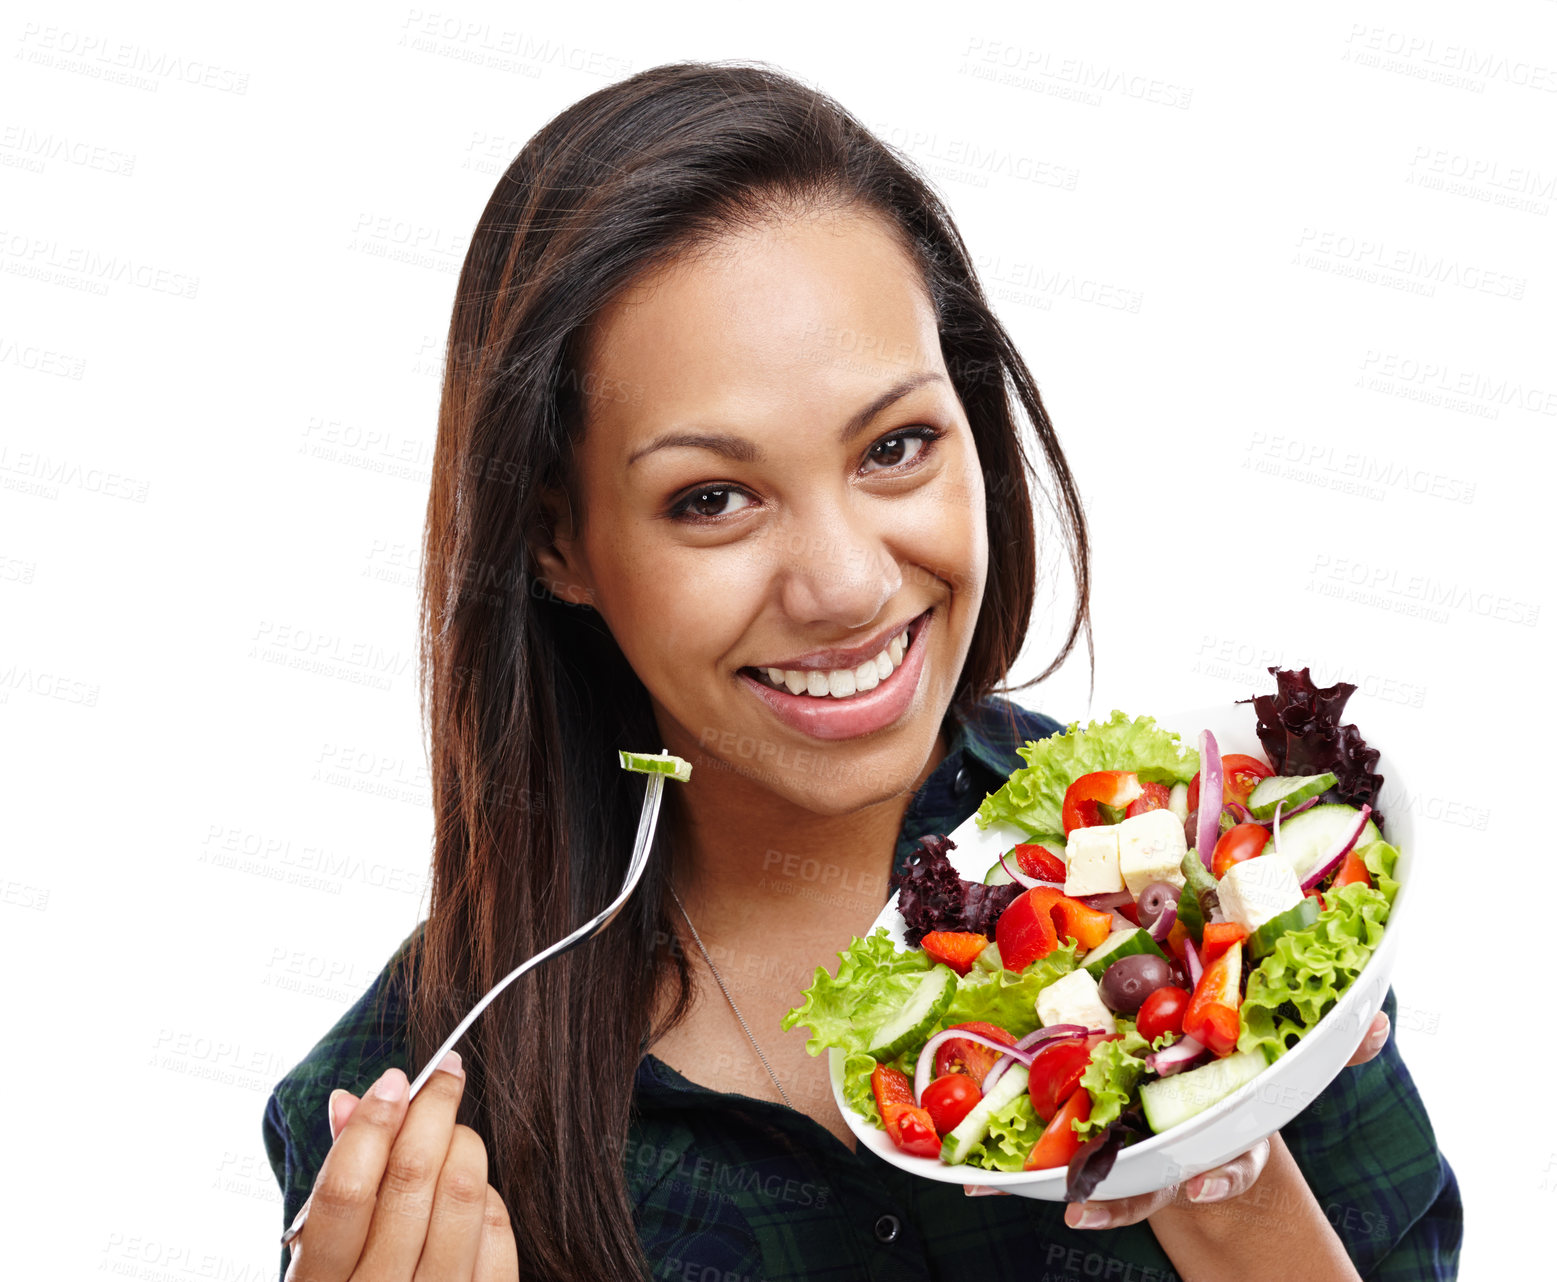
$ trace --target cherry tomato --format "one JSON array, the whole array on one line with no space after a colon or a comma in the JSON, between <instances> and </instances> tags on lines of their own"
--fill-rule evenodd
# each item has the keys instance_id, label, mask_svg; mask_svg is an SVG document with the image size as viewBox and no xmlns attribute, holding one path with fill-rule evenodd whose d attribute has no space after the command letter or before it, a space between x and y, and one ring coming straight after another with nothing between
<instances>
[{"instance_id":1,"label":"cherry tomato","mask_svg":"<svg viewBox=\"0 0 1557 1282\"><path fill-rule=\"evenodd\" d=\"M1273 770L1257 759L1243 754L1227 754L1222 757L1224 803L1235 801L1246 806L1249 795L1261 779L1273 776ZM1188 801L1189 810L1194 810L1198 808L1201 775L1197 772L1190 783Z\"/></svg>"},{"instance_id":2,"label":"cherry tomato","mask_svg":"<svg viewBox=\"0 0 1557 1282\"><path fill-rule=\"evenodd\" d=\"M1270 838L1270 833L1263 825L1256 823L1244 823L1235 826L1221 835L1214 848L1211 871L1215 877L1220 878L1235 864L1260 855Z\"/></svg>"},{"instance_id":3,"label":"cherry tomato","mask_svg":"<svg viewBox=\"0 0 1557 1282\"><path fill-rule=\"evenodd\" d=\"M1097 771L1080 776L1069 785L1062 803L1062 825L1067 835L1076 828L1101 824L1100 803L1118 809L1126 808L1144 792L1136 773L1125 771Z\"/></svg>"},{"instance_id":4,"label":"cherry tomato","mask_svg":"<svg viewBox=\"0 0 1557 1282\"><path fill-rule=\"evenodd\" d=\"M1077 1088L1064 1103L1048 1124L1024 1162L1024 1169L1032 1170L1066 1166L1083 1143L1072 1126L1075 1121L1087 1119L1090 1115L1091 1097L1084 1088Z\"/></svg>"},{"instance_id":5,"label":"cherry tomato","mask_svg":"<svg viewBox=\"0 0 1557 1282\"><path fill-rule=\"evenodd\" d=\"M1152 1042L1165 1033L1183 1034L1183 1016L1189 1005L1190 993L1177 987L1167 986L1158 989L1147 996L1138 1013L1136 1028L1141 1036Z\"/></svg>"},{"instance_id":6,"label":"cherry tomato","mask_svg":"<svg viewBox=\"0 0 1557 1282\"><path fill-rule=\"evenodd\" d=\"M1018 868L1025 875L1047 881L1063 883L1066 878L1066 866L1063 861L1041 845L1033 843L1020 843L1015 846L1015 857Z\"/></svg>"},{"instance_id":7,"label":"cherry tomato","mask_svg":"<svg viewBox=\"0 0 1557 1282\"><path fill-rule=\"evenodd\" d=\"M982 1091L966 1074L955 1073L934 1079L925 1089L919 1105L929 1113L938 1133L943 1136L955 1128L982 1098Z\"/></svg>"},{"instance_id":8,"label":"cherry tomato","mask_svg":"<svg viewBox=\"0 0 1557 1282\"><path fill-rule=\"evenodd\" d=\"M1064 1037L1044 1046L1035 1057L1029 1069L1029 1094L1038 1117L1047 1124L1063 1104L1078 1087L1089 1062L1093 1047L1105 1039L1101 1033L1089 1036Z\"/></svg>"},{"instance_id":9,"label":"cherry tomato","mask_svg":"<svg viewBox=\"0 0 1557 1282\"><path fill-rule=\"evenodd\" d=\"M933 1062L934 1075L937 1079L950 1074L964 1074L980 1087L989 1070L1000 1057L999 1052L975 1042L957 1038L950 1038L937 1047ZM955 1025L950 1027L976 1033L1007 1045L1016 1045L1017 1038L1003 1028L984 1021L974 1021Z\"/></svg>"},{"instance_id":10,"label":"cherry tomato","mask_svg":"<svg viewBox=\"0 0 1557 1282\"><path fill-rule=\"evenodd\" d=\"M1153 810L1169 808L1170 791L1167 785L1156 782L1142 783L1143 793L1128 805L1125 811L1125 818L1132 818Z\"/></svg>"}]
</instances>

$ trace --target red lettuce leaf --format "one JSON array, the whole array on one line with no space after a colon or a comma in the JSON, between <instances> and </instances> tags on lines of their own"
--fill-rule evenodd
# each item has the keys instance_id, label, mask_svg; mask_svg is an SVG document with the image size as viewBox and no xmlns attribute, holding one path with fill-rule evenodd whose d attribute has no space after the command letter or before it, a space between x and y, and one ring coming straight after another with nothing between
<instances>
[{"instance_id":1,"label":"red lettuce leaf","mask_svg":"<svg viewBox=\"0 0 1557 1282\"><path fill-rule=\"evenodd\" d=\"M918 947L924 935L937 930L976 932L993 940L998 916L1025 889L1018 883L991 885L963 880L949 862L947 851L956 845L947 835L927 834L919 839L919 848L911 854L903 871L893 871L889 889L899 891L899 908L905 920L905 941L912 947Z\"/></svg>"}]
</instances>

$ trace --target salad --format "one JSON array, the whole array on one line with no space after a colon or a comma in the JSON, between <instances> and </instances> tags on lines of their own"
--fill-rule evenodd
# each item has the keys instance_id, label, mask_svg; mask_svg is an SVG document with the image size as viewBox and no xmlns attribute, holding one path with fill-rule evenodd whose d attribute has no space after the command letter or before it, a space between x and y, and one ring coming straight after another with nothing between
<instances>
[{"instance_id":1,"label":"salad","mask_svg":"<svg viewBox=\"0 0 1557 1282\"><path fill-rule=\"evenodd\" d=\"M1293 1047L1335 1006L1381 941L1398 884L1393 876L1399 852L1384 839L1377 752L1339 718L1354 685L1315 688L1307 670L1274 669L1276 693L1251 697L1265 758L1221 753L1208 730L1195 750L1145 716L1096 721L1017 749L1025 764L979 806L976 825L1021 834L978 882L962 879L947 858L950 838L925 835L909 865L892 876L908 949L900 949L882 926L842 951L836 974L821 967L782 1027L808 1026L810 1054L834 1047L843 1054L843 1099L905 1153L1002 1172L1067 1168L1066 1200L1083 1200L1107 1176L1121 1148L1178 1126L1238 1089Z\"/></svg>"}]
</instances>

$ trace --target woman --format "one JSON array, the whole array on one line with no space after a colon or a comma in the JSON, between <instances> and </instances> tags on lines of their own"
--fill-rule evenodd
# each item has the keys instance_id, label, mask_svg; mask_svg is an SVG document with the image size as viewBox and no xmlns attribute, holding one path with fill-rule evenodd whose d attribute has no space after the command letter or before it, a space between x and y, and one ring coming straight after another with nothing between
<instances>
[{"instance_id":1,"label":"woman","mask_svg":"<svg viewBox=\"0 0 1557 1282\"><path fill-rule=\"evenodd\" d=\"M973 1200L857 1153L802 1029L778 1031L813 968L867 930L885 900L888 875L922 832L951 829L1018 764L1014 746L1060 726L991 695L1018 654L1029 626L1037 561L1027 458L1009 396L1036 430L1079 590L1052 673L1087 624L1087 540L1079 498L1032 379L983 297L949 215L916 175L832 101L760 65L659 66L588 96L535 135L502 178L473 236L456 295L428 516L422 623L436 821L432 910L363 998L278 1087L266 1111L266 1143L292 1215L312 1189L312 1212L291 1256L294 1279L754 1277L1260 1276L1305 1260L1304 1277L1448 1275L1458 1249L1458 1194L1403 1065L1381 1035L1286 1134L1161 1196L1071 1207L1001 1197ZM643 794L617 766L616 748L665 749L694 763L691 783L671 787L644 882L607 931L507 988L409 1106L405 1084L475 1000L516 965L600 909L620 887Z\"/></svg>"}]
</instances>

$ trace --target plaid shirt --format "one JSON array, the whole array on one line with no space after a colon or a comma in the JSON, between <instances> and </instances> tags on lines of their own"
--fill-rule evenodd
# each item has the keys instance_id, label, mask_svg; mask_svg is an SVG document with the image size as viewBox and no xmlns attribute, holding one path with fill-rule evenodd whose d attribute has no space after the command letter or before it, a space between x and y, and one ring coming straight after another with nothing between
<instances>
[{"instance_id":1,"label":"plaid shirt","mask_svg":"<svg viewBox=\"0 0 1557 1282\"><path fill-rule=\"evenodd\" d=\"M959 1187L901 1173L864 1148L855 1154L812 1118L780 1104L696 1085L650 1054L635 1072L635 1115L625 1147L625 1170L642 1242L656 1278L701 1282L851 1279L1114 1279L1120 1282L1164 1282L1177 1276L1147 1224L1106 1231L1076 1231L1063 1224L1064 1205L1012 1196L967 1198ZM1456 1276L1462 1229L1461 1197L1392 1034L1382 1054L1366 1065L1346 1070L1281 1133L1325 1213L1364 1278L1421 1280ZM405 1042L406 1000L389 967L276 1088L265 1106L265 1149L284 1195L284 1225L292 1222L331 1144L326 1111L328 1094L337 1085L359 1095L391 1064L411 1072ZM896 846L899 867L925 832L950 832L1020 765L1016 744L1064 730L1055 720L992 697L970 719L948 718L948 753L911 801ZM1252 1232L1284 1215L1284 1208L1250 1193L1238 1202ZM1393 990L1384 1004L1394 1023Z\"/></svg>"}]
</instances>

